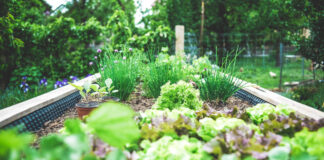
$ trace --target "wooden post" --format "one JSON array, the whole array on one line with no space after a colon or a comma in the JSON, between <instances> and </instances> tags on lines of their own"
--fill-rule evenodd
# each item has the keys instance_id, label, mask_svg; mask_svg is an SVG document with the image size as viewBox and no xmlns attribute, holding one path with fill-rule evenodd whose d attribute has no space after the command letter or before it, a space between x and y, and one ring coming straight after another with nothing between
<instances>
[{"instance_id":1,"label":"wooden post","mask_svg":"<svg viewBox=\"0 0 324 160\"><path fill-rule=\"evenodd\" d=\"M176 32L175 30L176 37L175 48L175 54L178 55L184 56L184 30L185 30L183 25L176 25L175 28Z\"/></svg>"},{"instance_id":2,"label":"wooden post","mask_svg":"<svg viewBox=\"0 0 324 160\"><path fill-rule=\"evenodd\" d=\"M204 26L204 22L205 16L204 18L205 10L205 4L204 0L202 0L201 7L201 23L200 30L199 45L199 55L202 56L204 55L203 46L203 40Z\"/></svg>"}]
</instances>

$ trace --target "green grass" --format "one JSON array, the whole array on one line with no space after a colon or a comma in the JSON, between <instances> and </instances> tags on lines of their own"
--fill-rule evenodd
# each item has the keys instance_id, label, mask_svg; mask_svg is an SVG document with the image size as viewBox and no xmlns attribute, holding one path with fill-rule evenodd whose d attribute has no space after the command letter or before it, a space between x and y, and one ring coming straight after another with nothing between
<instances>
[{"instance_id":1,"label":"green grass","mask_svg":"<svg viewBox=\"0 0 324 160\"><path fill-rule=\"evenodd\" d=\"M18 88L10 87L12 88L8 88L5 90L1 90L0 93L0 109L6 108L7 107L24 101L35 97L50 91L53 90L53 87L41 88L33 88L26 93L24 93L22 89L17 87ZM53 86L52 84L51 86Z\"/></svg>"},{"instance_id":2,"label":"green grass","mask_svg":"<svg viewBox=\"0 0 324 160\"><path fill-rule=\"evenodd\" d=\"M236 70L240 70L240 68L243 68L243 72L239 72L238 76L242 79L251 83L254 83L264 88L271 89L278 88L280 79L280 67L275 67L275 60L268 58L264 58L266 59L256 57L250 58L242 58L242 57L237 60L236 65ZM302 74L302 62L301 59L291 60L285 63L283 68L282 77L282 85L284 82L301 81L309 79L312 79L313 76L312 71L309 70L310 62L305 60L304 80ZM324 72L320 70L316 70L316 79L324 79ZM271 78L269 74L270 71L277 74L276 78Z\"/></svg>"}]
</instances>

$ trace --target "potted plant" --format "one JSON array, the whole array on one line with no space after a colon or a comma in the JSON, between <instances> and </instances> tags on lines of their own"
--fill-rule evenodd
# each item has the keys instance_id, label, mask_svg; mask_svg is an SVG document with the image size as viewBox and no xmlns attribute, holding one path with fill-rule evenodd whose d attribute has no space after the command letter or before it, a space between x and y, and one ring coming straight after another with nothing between
<instances>
[{"instance_id":1,"label":"potted plant","mask_svg":"<svg viewBox=\"0 0 324 160\"><path fill-rule=\"evenodd\" d=\"M112 81L109 77L105 82L106 82L106 86L105 87L101 87L97 84L92 84L88 81L83 84L83 86L79 86L72 83L68 83L80 91L81 98L80 102L76 104L76 108L78 113L78 117L82 120L83 116L87 115L94 109L98 107L101 102L106 102L107 100L108 99L103 97L111 97L107 95L109 95L112 93L118 92L117 90L113 90L113 87L111 87ZM119 99L110 98L110 100L117 100Z\"/></svg>"}]
</instances>

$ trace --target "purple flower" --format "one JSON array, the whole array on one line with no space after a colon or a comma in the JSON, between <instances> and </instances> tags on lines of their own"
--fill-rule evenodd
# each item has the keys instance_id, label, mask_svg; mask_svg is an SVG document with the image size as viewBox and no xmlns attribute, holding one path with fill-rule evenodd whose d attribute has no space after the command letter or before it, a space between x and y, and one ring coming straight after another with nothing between
<instances>
[{"instance_id":1,"label":"purple flower","mask_svg":"<svg viewBox=\"0 0 324 160\"><path fill-rule=\"evenodd\" d=\"M78 77L74 76L70 76L70 78L74 84L76 82L79 80Z\"/></svg>"},{"instance_id":2,"label":"purple flower","mask_svg":"<svg viewBox=\"0 0 324 160\"><path fill-rule=\"evenodd\" d=\"M94 55L94 59L97 59L99 57L95 56Z\"/></svg>"},{"instance_id":3,"label":"purple flower","mask_svg":"<svg viewBox=\"0 0 324 160\"><path fill-rule=\"evenodd\" d=\"M89 61L89 65L92 66L93 64L92 60L90 63Z\"/></svg>"},{"instance_id":4,"label":"purple flower","mask_svg":"<svg viewBox=\"0 0 324 160\"><path fill-rule=\"evenodd\" d=\"M27 79L27 76L23 76L22 79L25 80Z\"/></svg>"},{"instance_id":5,"label":"purple flower","mask_svg":"<svg viewBox=\"0 0 324 160\"><path fill-rule=\"evenodd\" d=\"M92 76L91 74L87 74L85 78Z\"/></svg>"},{"instance_id":6,"label":"purple flower","mask_svg":"<svg viewBox=\"0 0 324 160\"><path fill-rule=\"evenodd\" d=\"M25 93L29 91L29 87L25 87L27 88L24 88L23 92Z\"/></svg>"},{"instance_id":7,"label":"purple flower","mask_svg":"<svg viewBox=\"0 0 324 160\"><path fill-rule=\"evenodd\" d=\"M62 87L63 85L61 81L56 81L56 84L55 82L54 87L55 89L58 88Z\"/></svg>"},{"instance_id":8,"label":"purple flower","mask_svg":"<svg viewBox=\"0 0 324 160\"><path fill-rule=\"evenodd\" d=\"M113 51L116 53L119 51L116 49Z\"/></svg>"},{"instance_id":9,"label":"purple flower","mask_svg":"<svg viewBox=\"0 0 324 160\"><path fill-rule=\"evenodd\" d=\"M20 88L24 87L26 83L26 82L23 81L20 85Z\"/></svg>"},{"instance_id":10,"label":"purple flower","mask_svg":"<svg viewBox=\"0 0 324 160\"><path fill-rule=\"evenodd\" d=\"M45 14L47 16L51 15L50 14L50 11L46 11Z\"/></svg>"},{"instance_id":11,"label":"purple flower","mask_svg":"<svg viewBox=\"0 0 324 160\"><path fill-rule=\"evenodd\" d=\"M101 49L97 49L97 53L101 53L103 51Z\"/></svg>"},{"instance_id":12,"label":"purple flower","mask_svg":"<svg viewBox=\"0 0 324 160\"><path fill-rule=\"evenodd\" d=\"M132 52L134 50L131 48L129 48L129 51Z\"/></svg>"},{"instance_id":13,"label":"purple flower","mask_svg":"<svg viewBox=\"0 0 324 160\"><path fill-rule=\"evenodd\" d=\"M47 85L47 79L45 78L43 79L41 79L39 83L40 83L40 85L48 86Z\"/></svg>"},{"instance_id":14,"label":"purple flower","mask_svg":"<svg viewBox=\"0 0 324 160\"><path fill-rule=\"evenodd\" d=\"M65 77L62 82L62 84L63 86L68 85L68 81Z\"/></svg>"}]
</instances>

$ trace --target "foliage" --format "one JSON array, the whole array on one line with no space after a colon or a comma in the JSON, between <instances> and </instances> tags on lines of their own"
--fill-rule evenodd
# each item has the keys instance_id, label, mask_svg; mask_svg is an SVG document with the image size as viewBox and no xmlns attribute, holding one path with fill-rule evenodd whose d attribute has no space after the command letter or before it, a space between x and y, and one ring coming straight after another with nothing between
<instances>
[{"instance_id":1,"label":"foliage","mask_svg":"<svg viewBox=\"0 0 324 160\"><path fill-rule=\"evenodd\" d=\"M317 159L322 160L324 156L324 151L323 144L321 143L324 139L324 128L319 129L317 132L311 132L304 128L303 130L295 134L295 136L289 141L291 148L292 152L291 157L292 155L292 159Z\"/></svg>"},{"instance_id":2,"label":"foliage","mask_svg":"<svg viewBox=\"0 0 324 160\"><path fill-rule=\"evenodd\" d=\"M297 87L292 89L292 99L296 100L302 103L313 107L319 110L324 111L324 101L322 95L324 95L324 84L322 83L316 83L312 85L308 85Z\"/></svg>"},{"instance_id":3,"label":"foliage","mask_svg":"<svg viewBox=\"0 0 324 160\"><path fill-rule=\"evenodd\" d=\"M87 119L87 125L92 128L94 133L98 136L105 142L113 146L120 148L124 147L126 144L136 142L140 135L140 132L137 125L133 119L134 111L129 108L130 107L121 103L113 102L108 102L100 105L98 109L93 111Z\"/></svg>"},{"instance_id":4,"label":"foliage","mask_svg":"<svg viewBox=\"0 0 324 160\"><path fill-rule=\"evenodd\" d=\"M193 60L192 65L195 70L197 73L201 73L212 70L212 65L207 56L203 56L205 57L200 57L197 59Z\"/></svg>"},{"instance_id":5,"label":"foliage","mask_svg":"<svg viewBox=\"0 0 324 160\"><path fill-rule=\"evenodd\" d=\"M201 108L202 106L202 102L199 98L199 91L195 89L192 85L192 84L184 82L185 81L180 80L178 83L174 84L171 85L170 82L167 83L161 87L161 95L158 97L156 102L153 107L159 109L169 108L170 110L181 107L185 107L190 109L197 110Z\"/></svg>"},{"instance_id":6,"label":"foliage","mask_svg":"<svg viewBox=\"0 0 324 160\"><path fill-rule=\"evenodd\" d=\"M22 156L22 150L24 150L26 146L30 144L32 141L33 137L31 134L27 133L19 134L19 136L17 136L18 134L18 130L16 129L11 129L9 130L0 130L0 158L3 159L19 159L20 156Z\"/></svg>"},{"instance_id":7,"label":"foliage","mask_svg":"<svg viewBox=\"0 0 324 160\"><path fill-rule=\"evenodd\" d=\"M135 88L137 84L137 79L139 78L142 65L142 63L141 65L143 59L142 55L134 54L133 54L129 51L123 50L124 54L116 52L117 53L111 53L113 52L108 50L106 54L101 57L100 66L99 64L100 69L99 71L101 75L101 79L104 79L111 78L113 82L113 84L112 84L118 92L111 95L116 96L122 100L126 100Z\"/></svg>"},{"instance_id":8,"label":"foliage","mask_svg":"<svg viewBox=\"0 0 324 160\"><path fill-rule=\"evenodd\" d=\"M257 124L258 124L268 119L270 114L286 115L288 116L291 112L295 112L293 110L288 107L283 105L279 105L275 107L275 106L272 105L267 103L262 103L264 104L259 104L257 105L246 109L246 111L250 118L251 119Z\"/></svg>"},{"instance_id":9,"label":"foliage","mask_svg":"<svg viewBox=\"0 0 324 160\"><path fill-rule=\"evenodd\" d=\"M192 110L188 108L184 107L179 107L181 108L177 108L170 111L168 108L166 108L162 110L154 109L149 109L144 111L146 112L140 112L141 123L151 123L152 119L155 118L166 116L165 117L175 120L178 119L180 115L183 115L190 118L196 118L196 116L195 111Z\"/></svg>"},{"instance_id":10,"label":"foliage","mask_svg":"<svg viewBox=\"0 0 324 160\"><path fill-rule=\"evenodd\" d=\"M159 25L157 28L153 29L148 29L146 30L144 29L138 34L133 35L132 37L128 39L128 42L132 47L141 49L145 51L150 51L148 50L156 49L157 52L159 52L163 50L163 48L169 48L173 47L174 32L168 27L163 25Z\"/></svg>"},{"instance_id":11,"label":"foliage","mask_svg":"<svg viewBox=\"0 0 324 160\"><path fill-rule=\"evenodd\" d=\"M228 118L222 117L218 118L215 120L212 119L207 117L200 120L199 121L201 125L201 126L197 132L200 137L206 141L208 141L210 140L222 131L226 131L226 130L234 128L239 126L246 125L247 125L243 120L235 118ZM249 125L251 128L256 129L256 127L252 125Z\"/></svg>"},{"instance_id":12,"label":"foliage","mask_svg":"<svg viewBox=\"0 0 324 160\"><path fill-rule=\"evenodd\" d=\"M142 149L143 147L143 151L138 153L140 157L139 159L159 159L163 160L170 159L187 159L191 160L198 159L212 159L202 148L202 143L198 140L193 138L189 138L185 136L181 137L181 139L180 140L176 140L168 136L165 136L153 143L147 140L144 140L141 144Z\"/></svg>"},{"instance_id":13,"label":"foliage","mask_svg":"<svg viewBox=\"0 0 324 160\"><path fill-rule=\"evenodd\" d=\"M244 86L243 86L241 81L235 77L237 75L235 69L234 71L236 61L236 57L241 53L236 50L236 54L235 54L234 58L230 59L232 57L226 56L222 61L222 66L215 70L210 69L212 68L208 59L206 58L200 58L200 63L203 67L207 67L209 68L204 68L201 72L200 68L199 70L204 78L196 80L195 81L200 91L200 94L203 100L207 100L209 101L216 100L220 100L224 102L231 96L233 95ZM198 68L198 64L193 67ZM196 63L199 63L199 59L197 61ZM216 65L218 62L218 60L216 60ZM202 64L201 61L205 61ZM195 60L193 63L195 64Z\"/></svg>"},{"instance_id":14,"label":"foliage","mask_svg":"<svg viewBox=\"0 0 324 160\"><path fill-rule=\"evenodd\" d=\"M147 96L151 96L155 98L157 98L160 94L161 90L161 86L162 86L168 82L172 84L176 83L177 82L185 77L182 66L181 64L177 64L163 63L154 62L148 65L148 71L147 73L143 75L143 84L144 92L145 90Z\"/></svg>"},{"instance_id":15,"label":"foliage","mask_svg":"<svg viewBox=\"0 0 324 160\"><path fill-rule=\"evenodd\" d=\"M204 145L204 149L209 153L215 155L216 157L220 157L225 154L234 153L241 158L260 159L264 159L268 157L268 150L271 154L269 156L270 159L274 157L271 152L276 152L269 150L279 145L282 140L282 136L271 133L271 132L267 134L263 135L256 134L256 132L245 126L238 126L240 127L233 128L229 130L218 135L214 138Z\"/></svg>"}]
</instances>

